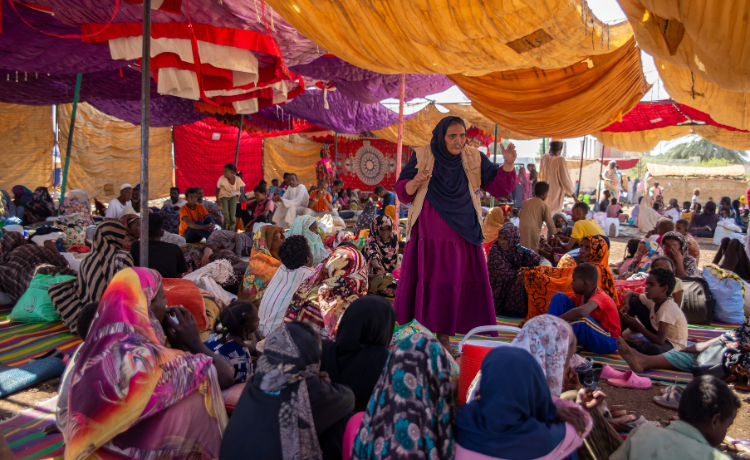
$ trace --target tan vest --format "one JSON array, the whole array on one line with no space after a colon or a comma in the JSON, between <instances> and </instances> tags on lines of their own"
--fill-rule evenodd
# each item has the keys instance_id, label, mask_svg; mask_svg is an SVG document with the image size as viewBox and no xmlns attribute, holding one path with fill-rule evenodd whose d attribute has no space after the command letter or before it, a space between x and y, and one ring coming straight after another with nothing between
<instances>
[{"instance_id":1,"label":"tan vest","mask_svg":"<svg viewBox=\"0 0 750 460\"><path fill-rule=\"evenodd\" d=\"M470 195L477 215L478 221L482 222L482 211L480 197L479 193L474 193L481 189L481 152L472 147L465 146L461 153L463 167L467 176ZM424 201L429 185L429 180L417 189L415 197L409 206L406 231L407 239L409 239L411 230L423 208ZM415 152L417 159L417 163L416 167L418 171L425 171L432 172L435 160L430 145L415 148Z\"/></svg>"}]
</instances>

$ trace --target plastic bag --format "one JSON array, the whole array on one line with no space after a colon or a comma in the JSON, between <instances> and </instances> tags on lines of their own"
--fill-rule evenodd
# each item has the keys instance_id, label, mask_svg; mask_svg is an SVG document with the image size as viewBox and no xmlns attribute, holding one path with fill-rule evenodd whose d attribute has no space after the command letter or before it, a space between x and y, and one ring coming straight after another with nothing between
<instances>
[{"instance_id":1,"label":"plastic bag","mask_svg":"<svg viewBox=\"0 0 750 460\"><path fill-rule=\"evenodd\" d=\"M9 316L9 320L15 322L56 322L61 321L61 317L54 307L48 293L48 289L52 286L64 282L76 279L74 276L66 275L47 275L39 274L34 277L30 283L29 287L16 304Z\"/></svg>"},{"instance_id":2,"label":"plastic bag","mask_svg":"<svg viewBox=\"0 0 750 460\"><path fill-rule=\"evenodd\" d=\"M715 320L730 324L740 324L744 322L744 314L745 296L750 294L746 289L746 283L731 271L722 269L716 265L712 264L707 264L703 269L703 278L708 284L712 296L716 301L714 316Z\"/></svg>"}]
</instances>

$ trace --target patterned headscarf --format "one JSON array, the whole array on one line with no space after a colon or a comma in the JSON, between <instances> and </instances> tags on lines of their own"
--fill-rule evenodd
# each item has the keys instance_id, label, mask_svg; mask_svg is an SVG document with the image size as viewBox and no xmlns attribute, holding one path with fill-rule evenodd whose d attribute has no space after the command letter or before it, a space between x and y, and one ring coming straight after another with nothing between
<instances>
[{"instance_id":1,"label":"patterned headscarf","mask_svg":"<svg viewBox=\"0 0 750 460\"><path fill-rule=\"evenodd\" d=\"M351 460L412 459L450 460L454 455L454 442L453 419L455 409L453 396L455 388L450 379L450 363L444 349L434 337L420 333L404 338L393 351L371 397L356 436L351 456Z\"/></svg>"},{"instance_id":2,"label":"patterned headscarf","mask_svg":"<svg viewBox=\"0 0 750 460\"><path fill-rule=\"evenodd\" d=\"M644 239L639 242L638 248L634 260L630 263L626 274L621 278L627 278L637 273L644 273L649 271L654 258L659 255L659 245L655 242Z\"/></svg>"},{"instance_id":3,"label":"patterned headscarf","mask_svg":"<svg viewBox=\"0 0 750 460\"><path fill-rule=\"evenodd\" d=\"M182 401L190 394L198 392L204 396L206 411L215 419L221 433L228 422L216 373L211 358L200 354L193 354L166 347L162 327L153 315L150 306L161 285L161 277L156 271L142 268L130 268L121 271L114 277L103 295L86 341L78 353L71 380L66 441L66 458L82 458L97 451L102 456L122 454L122 450L113 443L113 439L135 425ZM184 455L185 445L161 443L164 455L173 459ZM207 446L192 438L191 452L205 452ZM146 453L136 449L130 456L139 457ZM217 457L219 452L211 452L212 457Z\"/></svg>"},{"instance_id":4,"label":"patterned headscarf","mask_svg":"<svg viewBox=\"0 0 750 460\"><path fill-rule=\"evenodd\" d=\"M294 295L288 309L286 318L292 321L296 320L308 323L325 339L335 339L339 321L350 304L367 293L368 286L367 265L363 256L358 250L350 246L336 248L325 261L317 266L313 272L302 284Z\"/></svg>"},{"instance_id":5,"label":"patterned headscarf","mask_svg":"<svg viewBox=\"0 0 750 460\"><path fill-rule=\"evenodd\" d=\"M326 249L319 234L317 234L310 230L310 226L318 220L314 217L309 215L304 215L302 216L297 216L291 226L287 236L296 235L301 235L305 237L310 247L313 258L313 265L318 265L327 257L329 253Z\"/></svg>"},{"instance_id":6,"label":"patterned headscarf","mask_svg":"<svg viewBox=\"0 0 750 460\"><path fill-rule=\"evenodd\" d=\"M545 314L537 316L526 322L522 329L512 341L512 345L529 351L539 363L546 377L551 394L559 397L561 393L566 370L565 366L570 346L575 337L571 327L567 322L557 317Z\"/></svg>"},{"instance_id":7,"label":"patterned headscarf","mask_svg":"<svg viewBox=\"0 0 750 460\"><path fill-rule=\"evenodd\" d=\"M31 223L36 223L44 221L55 214L55 208L54 203L48 190L46 187L38 187L33 194L32 199L24 205L25 211L25 220Z\"/></svg>"},{"instance_id":8,"label":"patterned headscarf","mask_svg":"<svg viewBox=\"0 0 750 460\"><path fill-rule=\"evenodd\" d=\"M382 265L386 272L390 273L395 270L398 259L398 241L392 219L386 215L380 215L372 221L370 228L370 234L366 241L362 251L368 264L373 260L377 260ZM380 235L380 229L385 227L390 227L392 231L390 239L386 242L382 241Z\"/></svg>"},{"instance_id":9,"label":"patterned headscarf","mask_svg":"<svg viewBox=\"0 0 750 460\"><path fill-rule=\"evenodd\" d=\"M589 240L591 247L591 254L589 262L595 265L599 271L599 281L598 286L606 292L613 299L617 298L616 290L614 284L614 279L608 261L609 248L605 239L600 235L591 235L584 238L580 241Z\"/></svg>"},{"instance_id":10,"label":"patterned headscarf","mask_svg":"<svg viewBox=\"0 0 750 460\"><path fill-rule=\"evenodd\" d=\"M12 188L12 193L17 197L18 197L20 202L19 206L23 207L34 198L34 193L29 189L21 185L17 185Z\"/></svg>"},{"instance_id":11,"label":"patterned headscarf","mask_svg":"<svg viewBox=\"0 0 750 460\"><path fill-rule=\"evenodd\" d=\"M364 210L363 211L358 218L355 224L354 231L355 237L359 239L360 232L369 228L373 219L376 217L377 211L375 203L372 201L367 201L364 206Z\"/></svg>"},{"instance_id":12,"label":"patterned headscarf","mask_svg":"<svg viewBox=\"0 0 750 460\"><path fill-rule=\"evenodd\" d=\"M242 289L251 296L251 301L261 299L268 285L278 269L281 265L281 261L271 253L268 244L275 234L282 231L281 227L271 226L264 226L257 230L253 238L253 247L242 285Z\"/></svg>"},{"instance_id":13,"label":"patterned headscarf","mask_svg":"<svg viewBox=\"0 0 750 460\"><path fill-rule=\"evenodd\" d=\"M5 232L0 239L0 265L5 264L10 253L10 252L24 244L24 237L22 233L16 232Z\"/></svg>"},{"instance_id":14,"label":"patterned headscarf","mask_svg":"<svg viewBox=\"0 0 750 460\"><path fill-rule=\"evenodd\" d=\"M2 205L0 205L0 215L7 218L10 217L17 216L16 206L13 202L11 198L9 193L5 190L0 190L0 197Z\"/></svg>"},{"instance_id":15,"label":"patterned headscarf","mask_svg":"<svg viewBox=\"0 0 750 460\"><path fill-rule=\"evenodd\" d=\"M687 276L698 276L698 269L696 259L688 254L688 244L686 238L681 233L674 231L663 234L660 250L662 254L666 255L664 248L664 244L665 240L672 239L677 240L680 244L680 251L683 257L683 267Z\"/></svg>"}]
</instances>

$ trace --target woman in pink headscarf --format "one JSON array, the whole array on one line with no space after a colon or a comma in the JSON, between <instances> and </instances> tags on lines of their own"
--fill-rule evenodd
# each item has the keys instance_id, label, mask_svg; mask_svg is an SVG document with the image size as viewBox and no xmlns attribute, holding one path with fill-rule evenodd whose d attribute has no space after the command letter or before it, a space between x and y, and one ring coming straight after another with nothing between
<instances>
[{"instance_id":1,"label":"woman in pink headscarf","mask_svg":"<svg viewBox=\"0 0 750 460\"><path fill-rule=\"evenodd\" d=\"M528 177L525 167L521 166L518 173L518 181L522 186L522 197L524 201L533 198L533 189L532 184Z\"/></svg>"}]
</instances>

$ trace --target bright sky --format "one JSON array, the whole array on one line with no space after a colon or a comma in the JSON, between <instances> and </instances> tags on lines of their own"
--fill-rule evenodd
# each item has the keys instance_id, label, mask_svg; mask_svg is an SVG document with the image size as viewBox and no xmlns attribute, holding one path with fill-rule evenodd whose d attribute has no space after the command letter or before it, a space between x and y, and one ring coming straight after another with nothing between
<instances>
[{"instance_id":1,"label":"bright sky","mask_svg":"<svg viewBox=\"0 0 750 460\"><path fill-rule=\"evenodd\" d=\"M642 101L651 101L665 99L669 97L659 77L652 57L643 51L642 56L644 73L648 82L653 84L652 89L643 97ZM616 0L596 0L589 2L589 6L600 20L612 23L624 21L625 16ZM457 86L453 86L444 92L426 97L427 99L442 103L451 103L470 102ZM532 140L530 141L514 141L519 157L537 156L541 140ZM580 156L582 137L566 140L568 155L573 156ZM692 135L669 142L661 142L654 150L654 155L667 150L674 145L692 140ZM423 109L427 100L414 100L405 107L405 113L409 114ZM398 109L398 99L389 99L381 102L397 113Z\"/></svg>"}]
</instances>

